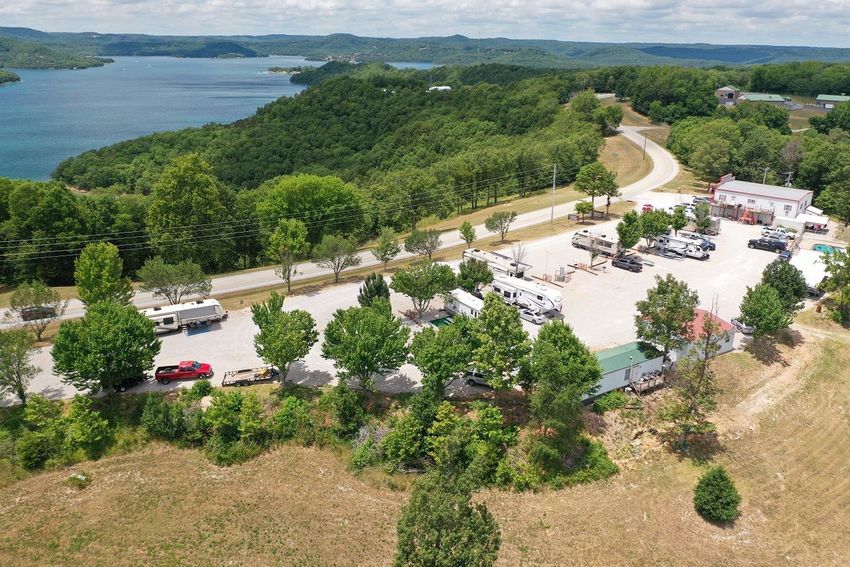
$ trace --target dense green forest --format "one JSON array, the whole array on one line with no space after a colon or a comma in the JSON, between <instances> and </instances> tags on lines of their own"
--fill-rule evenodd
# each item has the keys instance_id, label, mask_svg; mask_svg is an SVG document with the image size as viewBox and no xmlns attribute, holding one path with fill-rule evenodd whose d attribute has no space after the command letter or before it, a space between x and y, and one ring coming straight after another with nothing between
<instances>
[{"instance_id":1,"label":"dense green forest","mask_svg":"<svg viewBox=\"0 0 850 567\"><path fill-rule=\"evenodd\" d=\"M47 33L25 28L0 28L0 36L22 39L87 55L166 55L184 57L295 55L316 59L354 56L361 61L425 61L443 64L459 64L496 63L555 68L586 68L611 65L674 65L693 66L746 65L795 61L850 61L850 50L839 48L819 48L795 46L770 46L644 43L607 43L546 40L519 40L503 38L470 38L462 36L407 38L372 38L339 33L323 36L286 35L280 34L257 36L156 36L137 34Z\"/></svg>"},{"instance_id":2,"label":"dense green forest","mask_svg":"<svg viewBox=\"0 0 850 567\"><path fill-rule=\"evenodd\" d=\"M0 69L0 84L15 82L19 81L20 77L16 74L10 71Z\"/></svg>"},{"instance_id":3,"label":"dense green forest","mask_svg":"<svg viewBox=\"0 0 850 567\"><path fill-rule=\"evenodd\" d=\"M68 52L61 48L57 49L33 42L6 38L0 34L0 67L5 67L35 69L71 69L101 66L110 61L108 58L90 57Z\"/></svg>"}]
</instances>

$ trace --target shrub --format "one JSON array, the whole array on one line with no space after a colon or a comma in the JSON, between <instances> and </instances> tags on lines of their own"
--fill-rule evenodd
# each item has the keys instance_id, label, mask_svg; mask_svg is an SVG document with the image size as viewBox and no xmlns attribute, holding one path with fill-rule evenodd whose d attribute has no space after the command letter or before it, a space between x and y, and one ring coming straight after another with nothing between
<instances>
[{"instance_id":1,"label":"shrub","mask_svg":"<svg viewBox=\"0 0 850 567\"><path fill-rule=\"evenodd\" d=\"M171 404L171 410L173 415L173 419L180 420L183 432L182 439L186 444L197 446L202 445L207 437L209 432L206 421L204 419L204 412L197 406L191 406L185 407L180 404Z\"/></svg>"},{"instance_id":2,"label":"shrub","mask_svg":"<svg viewBox=\"0 0 850 567\"><path fill-rule=\"evenodd\" d=\"M601 414L606 412L625 407L628 403L628 398L624 392L620 390L614 390L603 395L595 399L592 405L592 410L597 413Z\"/></svg>"},{"instance_id":3,"label":"shrub","mask_svg":"<svg viewBox=\"0 0 850 567\"><path fill-rule=\"evenodd\" d=\"M314 436L313 430L314 426L312 418L309 412L309 407L307 403L293 396L287 396L284 400L272 419L272 433L276 439L281 440L299 439L306 444L312 443Z\"/></svg>"},{"instance_id":4,"label":"shrub","mask_svg":"<svg viewBox=\"0 0 850 567\"><path fill-rule=\"evenodd\" d=\"M619 472L619 468L610 458L602 443L585 438L581 438L580 444L582 451L582 457L569 469L565 475L557 475L548 483L554 488L560 488L566 486L591 482L608 478Z\"/></svg>"},{"instance_id":5,"label":"shrub","mask_svg":"<svg viewBox=\"0 0 850 567\"><path fill-rule=\"evenodd\" d=\"M494 480L497 485L506 488L511 488L518 492L529 490L535 490L542 484L542 480L539 470L534 466L528 463L513 460L505 457L498 463L494 476Z\"/></svg>"},{"instance_id":6,"label":"shrub","mask_svg":"<svg viewBox=\"0 0 850 567\"><path fill-rule=\"evenodd\" d=\"M351 455L350 462L352 468L359 470L375 464L380 461L380 451L378 445L370 438L355 448Z\"/></svg>"},{"instance_id":7,"label":"shrub","mask_svg":"<svg viewBox=\"0 0 850 567\"><path fill-rule=\"evenodd\" d=\"M49 431L27 431L17 440L17 448L18 458L22 466L30 470L41 468L49 461L58 456L61 451L61 440L57 440L56 436Z\"/></svg>"},{"instance_id":8,"label":"shrub","mask_svg":"<svg viewBox=\"0 0 850 567\"><path fill-rule=\"evenodd\" d=\"M90 484L92 479L90 474L85 472L74 472L66 479L66 483L70 486L79 490L86 488Z\"/></svg>"},{"instance_id":9,"label":"shrub","mask_svg":"<svg viewBox=\"0 0 850 567\"><path fill-rule=\"evenodd\" d=\"M333 432L341 438L350 438L355 435L365 419L364 403L362 396L348 387L344 382L340 382L337 386L323 393L319 401L319 405L328 408L333 414L335 421Z\"/></svg>"},{"instance_id":10,"label":"shrub","mask_svg":"<svg viewBox=\"0 0 850 567\"><path fill-rule=\"evenodd\" d=\"M241 392L233 391L229 392L217 391L213 394L212 402L209 407L204 413L204 423L214 437L218 437L225 442L233 442L238 440L240 436L241 408L244 397Z\"/></svg>"},{"instance_id":11,"label":"shrub","mask_svg":"<svg viewBox=\"0 0 850 567\"><path fill-rule=\"evenodd\" d=\"M13 463L17 461L17 453L14 438L10 432L4 429L0 429L0 459L7 459Z\"/></svg>"},{"instance_id":12,"label":"shrub","mask_svg":"<svg viewBox=\"0 0 850 567\"><path fill-rule=\"evenodd\" d=\"M395 467L416 465L424 455L425 449L424 437L425 431L415 414L410 412L397 421L395 425L383 440L382 447L387 463Z\"/></svg>"},{"instance_id":13,"label":"shrub","mask_svg":"<svg viewBox=\"0 0 850 567\"><path fill-rule=\"evenodd\" d=\"M211 395L213 391L213 387L210 381L206 379L202 379L193 383L192 387L188 390L181 391L181 397L191 401L199 400L206 396Z\"/></svg>"},{"instance_id":14,"label":"shrub","mask_svg":"<svg viewBox=\"0 0 850 567\"><path fill-rule=\"evenodd\" d=\"M142 426L151 436L161 439L174 441L180 439L185 433L185 425L182 405L168 403L162 394L151 394L147 398L142 415L141 422Z\"/></svg>"},{"instance_id":15,"label":"shrub","mask_svg":"<svg viewBox=\"0 0 850 567\"><path fill-rule=\"evenodd\" d=\"M742 499L729 475L723 467L715 467L707 471L699 480L694 491L694 503L696 511L704 518L710 521L723 523L735 521L739 514L738 507Z\"/></svg>"},{"instance_id":16,"label":"shrub","mask_svg":"<svg viewBox=\"0 0 850 567\"><path fill-rule=\"evenodd\" d=\"M222 437L221 435L213 435L207 441L205 445L205 454L209 460L219 466L227 466L247 461L262 452L262 447L249 441L231 441Z\"/></svg>"},{"instance_id":17,"label":"shrub","mask_svg":"<svg viewBox=\"0 0 850 567\"><path fill-rule=\"evenodd\" d=\"M258 396L253 393L248 393L243 399L240 409L239 434L242 441L260 445L264 444L267 438L268 431L264 417L262 404Z\"/></svg>"},{"instance_id":18,"label":"shrub","mask_svg":"<svg viewBox=\"0 0 850 567\"><path fill-rule=\"evenodd\" d=\"M102 417L99 412L93 409L93 403L91 398L77 395L73 398L70 404L70 409L66 419L65 440L66 450L73 451L82 450L88 458L96 458L101 455L111 438L111 431L108 421Z\"/></svg>"}]
</instances>

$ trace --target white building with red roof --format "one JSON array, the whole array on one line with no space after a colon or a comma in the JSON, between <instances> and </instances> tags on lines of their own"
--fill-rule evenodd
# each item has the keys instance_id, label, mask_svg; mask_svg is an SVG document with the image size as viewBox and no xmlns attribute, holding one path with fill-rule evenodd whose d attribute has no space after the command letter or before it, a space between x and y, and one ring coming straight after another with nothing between
<instances>
[{"instance_id":1,"label":"white building with red roof","mask_svg":"<svg viewBox=\"0 0 850 567\"><path fill-rule=\"evenodd\" d=\"M714 332L720 336L719 341L719 349L717 354L723 354L734 350L734 341L736 329L732 324L703 309L696 309L694 318L690 325L689 343L674 353L673 358L677 360L682 357L686 356L692 349L701 349L704 342L703 336L706 326L706 322L710 320L714 322L715 326Z\"/></svg>"}]
</instances>

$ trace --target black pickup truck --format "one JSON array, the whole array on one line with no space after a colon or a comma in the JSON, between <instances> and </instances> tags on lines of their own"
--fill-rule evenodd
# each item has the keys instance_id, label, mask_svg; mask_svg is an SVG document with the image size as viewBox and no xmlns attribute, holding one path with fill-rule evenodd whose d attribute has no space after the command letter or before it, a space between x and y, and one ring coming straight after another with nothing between
<instances>
[{"instance_id":1,"label":"black pickup truck","mask_svg":"<svg viewBox=\"0 0 850 567\"><path fill-rule=\"evenodd\" d=\"M784 251L788 248L786 242L779 240L767 238L750 239L747 246L752 249L758 249L772 251L779 253Z\"/></svg>"}]
</instances>

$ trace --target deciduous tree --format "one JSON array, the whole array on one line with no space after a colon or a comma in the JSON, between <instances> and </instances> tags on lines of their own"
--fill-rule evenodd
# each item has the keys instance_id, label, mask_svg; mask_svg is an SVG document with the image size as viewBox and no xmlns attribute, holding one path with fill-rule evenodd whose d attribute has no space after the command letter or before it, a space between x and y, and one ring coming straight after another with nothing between
<instances>
[{"instance_id":1,"label":"deciduous tree","mask_svg":"<svg viewBox=\"0 0 850 567\"><path fill-rule=\"evenodd\" d=\"M388 263L394 259L401 252L402 248L398 240L398 235L390 228L386 227L382 229L377 242L371 253L382 263L386 272Z\"/></svg>"},{"instance_id":2,"label":"deciduous tree","mask_svg":"<svg viewBox=\"0 0 850 567\"><path fill-rule=\"evenodd\" d=\"M167 299L170 304L181 303L185 297L193 295L208 297L212 288L211 279L204 273L199 265L189 260L184 260L176 264L168 264L162 257L158 256L146 261L144 265L139 269L138 276L142 283L142 290L153 293L154 297L161 297Z\"/></svg>"},{"instance_id":3,"label":"deciduous tree","mask_svg":"<svg viewBox=\"0 0 850 567\"><path fill-rule=\"evenodd\" d=\"M595 198L599 196L608 195L614 195L617 188L615 174L605 168L603 164L599 162L595 162L582 166L575 181L575 189L591 197L591 204L595 207Z\"/></svg>"},{"instance_id":4,"label":"deciduous tree","mask_svg":"<svg viewBox=\"0 0 850 567\"><path fill-rule=\"evenodd\" d=\"M22 404L26 404L27 398L26 392L28 384L41 369L31 364L30 359L33 352L34 341L32 335L27 331L14 329L6 331L0 331L0 397L4 397L9 394L13 394L20 400Z\"/></svg>"},{"instance_id":5,"label":"deciduous tree","mask_svg":"<svg viewBox=\"0 0 850 567\"><path fill-rule=\"evenodd\" d=\"M441 243L440 235L439 231L433 230L415 230L405 239L404 246L404 250L412 254L418 254L424 256L429 260L432 258L432 254L440 247Z\"/></svg>"},{"instance_id":6,"label":"deciduous tree","mask_svg":"<svg viewBox=\"0 0 850 567\"><path fill-rule=\"evenodd\" d=\"M674 234L678 235L678 231L686 227L688 223L688 219L684 212L684 208L680 206L681 207L676 207L673 214L670 218L670 224L674 230Z\"/></svg>"},{"instance_id":7,"label":"deciduous tree","mask_svg":"<svg viewBox=\"0 0 850 567\"><path fill-rule=\"evenodd\" d=\"M334 274L335 282L339 283L339 274L345 269L359 265L361 263L361 259L357 252L357 246L356 241L352 238L346 238L334 235L325 235L320 243L314 248L313 255L317 265L324 268L331 269Z\"/></svg>"},{"instance_id":8,"label":"deciduous tree","mask_svg":"<svg viewBox=\"0 0 850 567\"><path fill-rule=\"evenodd\" d=\"M306 256L309 249L309 244L307 240L308 234L307 228L302 221L293 219L280 219L277 226L269 239L269 254L280 263L275 273L286 282L288 291L290 291L292 278L296 275L298 262Z\"/></svg>"},{"instance_id":9,"label":"deciduous tree","mask_svg":"<svg viewBox=\"0 0 850 567\"><path fill-rule=\"evenodd\" d=\"M789 262L777 259L770 263L762 273L761 283L771 286L777 291L785 309L788 314L794 314L802 308L802 301L806 296L808 287L805 279L801 271Z\"/></svg>"},{"instance_id":10,"label":"deciduous tree","mask_svg":"<svg viewBox=\"0 0 850 567\"><path fill-rule=\"evenodd\" d=\"M281 383L285 383L291 365L308 354L313 345L319 340L314 318L305 310L282 311L283 297L272 291L271 297L262 305L252 306L253 318L260 331L253 339L257 355L268 364L275 366L280 371Z\"/></svg>"},{"instance_id":11,"label":"deciduous tree","mask_svg":"<svg viewBox=\"0 0 850 567\"><path fill-rule=\"evenodd\" d=\"M636 211L628 211L617 225L616 229L618 234L620 244L625 251L635 246L639 241L642 235L640 217Z\"/></svg>"},{"instance_id":12,"label":"deciduous tree","mask_svg":"<svg viewBox=\"0 0 850 567\"><path fill-rule=\"evenodd\" d=\"M344 380L353 377L358 379L362 387L369 389L374 387L374 374L399 368L407 360L409 329L397 318L392 316L389 306L378 300L370 307L352 307L338 310L326 327L322 347L322 356L334 361L335 367L342 370L340 378Z\"/></svg>"},{"instance_id":13,"label":"deciduous tree","mask_svg":"<svg viewBox=\"0 0 850 567\"><path fill-rule=\"evenodd\" d=\"M399 270L393 275L390 287L394 290L410 297L416 310L420 317L429 306L434 297L448 292L456 286L456 282L454 274L450 267L444 264L440 264L427 262L413 267Z\"/></svg>"},{"instance_id":14,"label":"deciduous tree","mask_svg":"<svg viewBox=\"0 0 850 567\"><path fill-rule=\"evenodd\" d=\"M75 263L75 270L74 275L80 300L88 307L96 303L107 301L122 305L128 305L134 293L129 278L123 277L123 262L120 257L118 249L114 244L101 242L87 245Z\"/></svg>"},{"instance_id":15,"label":"deciduous tree","mask_svg":"<svg viewBox=\"0 0 850 567\"><path fill-rule=\"evenodd\" d=\"M511 225L517 217L517 213L513 211L496 211L485 220L485 227L488 231L500 234L500 240L504 242Z\"/></svg>"},{"instance_id":16,"label":"deciduous tree","mask_svg":"<svg viewBox=\"0 0 850 567\"><path fill-rule=\"evenodd\" d=\"M667 233L670 222L670 215L664 211L658 210L654 210L641 213L640 218L641 235L646 239L647 247L651 247L657 237Z\"/></svg>"},{"instance_id":17,"label":"deciduous tree","mask_svg":"<svg viewBox=\"0 0 850 567\"><path fill-rule=\"evenodd\" d=\"M470 367L473 357L474 343L468 335L469 326L458 322L464 316L460 316L453 323L438 330L431 326L416 334L410 346L414 364L423 372L423 381L427 381L434 386L442 399L445 387Z\"/></svg>"},{"instance_id":18,"label":"deciduous tree","mask_svg":"<svg viewBox=\"0 0 850 567\"><path fill-rule=\"evenodd\" d=\"M516 373L531 350L531 343L519 317L517 310L505 304L496 293L488 293L484 299L484 306L479 316L475 321L478 339L478 345L474 354L474 363L476 368L481 371L489 385L496 389L504 390L513 385L517 379Z\"/></svg>"},{"instance_id":19,"label":"deciduous tree","mask_svg":"<svg viewBox=\"0 0 850 567\"><path fill-rule=\"evenodd\" d=\"M663 351L665 360L669 360L669 353L673 350L680 348L687 343L690 332L690 325L695 316L695 309L699 302L698 294L688 288L687 282L676 280L670 273L664 278L656 276L656 285L648 290L646 299L638 302L636 306L638 312L635 317L636 333L640 339L655 345Z\"/></svg>"},{"instance_id":20,"label":"deciduous tree","mask_svg":"<svg viewBox=\"0 0 850 567\"><path fill-rule=\"evenodd\" d=\"M466 244L468 249L476 239L476 232L472 224L468 221L464 221L459 228L459 232L461 237Z\"/></svg>"},{"instance_id":21,"label":"deciduous tree","mask_svg":"<svg viewBox=\"0 0 850 567\"><path fill-rule=\"evenodd\" d=\"M581 217L582 223L585 219L586 215L593 213L594 208L592 203L588 201L578 201L575 205L575 210Z\"/></svg>"},{"instance_id":22,"label":"deciduous tree","mask_svg":"<svg viewBox=\"0 0 850 567\"><path fill-rule=\"evenodd\" d=\"M467 259L460 264L457 278L457 285L463 289L471 293L476 293L481 286L491 283L493 280L493 274L486 262L473 259Z\"/></svg>"},{"instance_id":23,"label":"deciduous tree","mask_svg":"<svg viewBox=\"0 0 850 567\"><path fill-rule=\"evenodd\" d=\"M37 340L41 341L44 331L51 322L61 319L68 305L68 301L62 299L56 290L39 281L34 281L19 285L10 298L10 311L16 314L23 324L32 330Z\"/></svg>"},{"instance_id":24,"label":"deciduous tree","mask_svg":"<svg viewBox=\"0 0 850 567\"><path fill-rule=\"evenodd\" d=\"M104 388L111 395L114 385L127 378L147 372L152 368L154 358L160 351L161 343L156 337L152 323L132 306L123 306L110 302L100 302L89 307L85 317L78 321L66 321L60 327L51 352L54 364L54 371L62 376L62 380L80 390L88 390L93 394Z\"/></svg>"},{"instance_id":25,"label":"deciduous tree","mask_svg":"<svg viewBox=\"0 0 850 567\"><path fill-rule=\"evenodd\" d=\"M772 335L789 326L791 322L791 317L786 308L778 291L770 285L761 283L752 288L748 288L740 306L741 314L741 321L747 325L753 327L753 336L757 338Z\"/></svg>"}]
</instances>

